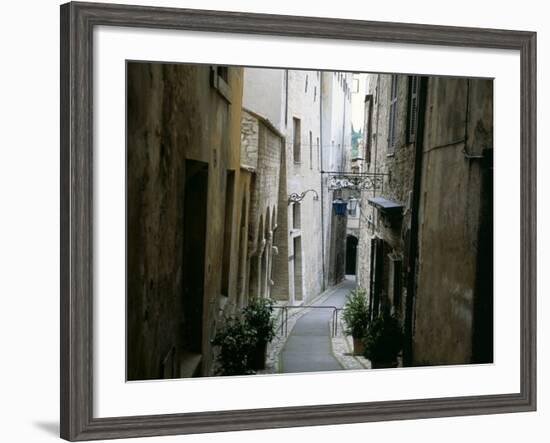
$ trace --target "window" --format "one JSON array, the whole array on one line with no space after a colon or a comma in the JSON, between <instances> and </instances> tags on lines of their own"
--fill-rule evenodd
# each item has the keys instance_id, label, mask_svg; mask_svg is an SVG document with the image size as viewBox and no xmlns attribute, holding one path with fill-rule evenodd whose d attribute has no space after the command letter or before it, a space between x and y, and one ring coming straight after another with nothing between
<instances>
[{"instance_id":1,"label":"window","mask_svg":"<svg viewBox=\"0 0 550 443\"><path fill-rule=\"evenodd\" d=\"M211 86L217 90L227 102L231 103L231 90L229 84L229 68L226 66L211 66L211 73L210 77L211 81Z\"/></svg>"},{"instance_id":2,"label":"window","mask_svg":"<svg viewBox=\"0 0 550 443\"><path fill-rule=\"evenodd\" d=\"M315 85L314 90L314 102L316 101L317 93L317 88Z\"/></svg>"},{"instance_id":3,"label":"window","mask_svg":"<svg viewBox=\"0 0 550 443\"><path fill-rule=\"evenodd\" d=\"M302 247L301 236L296 236L293 240L293 257L294 279L294 299L297 301L301 301L303 297L303 290L302 283L303 285L302 266Z\"/></svg>"},{"instance_id":4,"label":"window","mask_svg":"<svg viewBox=\"0 0 550 443\"><path fill-rule=\"evenodd\" d=\"M397 108L397 91L398 75L392 75L391 78L390 105L389 120L388 143L388 153L392 153L395 152L396 140L396 130Z\"/></svg>"},{"instance_id":5,"label":"window","mask_svg":"<svg viewBox=\"0 0 550 443\"><path fill-rule=\"evenodd\" d=\"M418 94L419 84L420 80L418 76L409 76L408 101L408 107L407 130L407 143L412 143L415 141L417 125L418 111Z\"/></svg>"},{"instance_id":6,"label":"window","mask_svg":"<svg viewBox=\"0 0 550 443\"><path fill-rule=\"evenodd\" d=\"M372 131L372 123L373 101L373 94L368 94L365 98L365 114L364 112L365 119L364 126L365 130L364 134L365 146L365 152L364 157L368 166L371 162Z\"/></svg>"},{"instance_id":7,"label":"window","mask_svg":"<svg viewBox=\"0 0 550 443\"><path fill-rule=\"evenodd\" d=\"M228 82L228 67L226 66L217 66L217 72L218 76L222 78L227 84Z\"/></svg>"},{"instance_id":8,"label":"window","mask_svg":"<svg viewBox=\"0 0 550 443\"><path fill-rule=\"evenodd\" d=\"M301 163L301 122L299 118L293 117L293 153L294 163Z\"/></svg>"},{"instance_id":9,"label":"window","mask_svg":"<svg viewBox=\"0 0 550 443\"><path fill-rule=\"evenodd\" d=\"M300 229L301 227L301 204L298 202L294 202L296 203L293 203L292 213L293 219L292 223L293 229Z\"/></svg>"},{"instance_id":10,"label":"window","mask_svg":"<svg viewBox=\"0 0 550 443\"><path fill-rule=\"evenodd\" d=\"M306 75L305 84L305 93L307 93L308 87L308 75Z\"/></svg>"}]
</instances>

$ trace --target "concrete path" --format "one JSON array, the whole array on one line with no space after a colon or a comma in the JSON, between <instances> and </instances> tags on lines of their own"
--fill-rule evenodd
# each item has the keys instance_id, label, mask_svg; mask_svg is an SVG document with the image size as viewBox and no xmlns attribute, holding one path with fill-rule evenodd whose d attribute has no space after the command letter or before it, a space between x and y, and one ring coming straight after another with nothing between
<instances>
[{"instance_id":1,"label":"concrete path","mask_svg":"<svg viewBox=\"0 0 550 443\"><path fill-rule=\"evenodd\" d=\"M308 372L339 370L344 369L332 354L330 333L331 329L332 309L321 308L323 309L312 309L298 319L287 340L280 355L280 364L281 372L285 373ZM314 305L342 307L349 291L355 287L355 278L348 277L344 282L337 286L324 302Z\"/></svg>"}]
</instances>

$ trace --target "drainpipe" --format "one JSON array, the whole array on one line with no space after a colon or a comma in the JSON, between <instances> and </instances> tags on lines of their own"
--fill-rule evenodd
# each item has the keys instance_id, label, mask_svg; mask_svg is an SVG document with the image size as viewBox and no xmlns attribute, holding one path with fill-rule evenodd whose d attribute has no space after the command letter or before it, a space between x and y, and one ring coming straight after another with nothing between
<instances>
[{"instance_id":1,"label":"drainpipe","mask_svg":"<svg viewBox=\"0 0 550 443\"><path fill-rule=\"evenodd\" d=\"M341 160L340 171L345 171L345 148L346 150L345 144L346 138L345 140L346 120L346 102L347 100L346 93L344 90L343 101L343 112L342 129L341 146L342 150L341 155ZM347 82L347 78L345 81Z\"/></svg>"},{"instance_id":2,"label":"drainpipe","mask_svg":"<svg viewBox=\"0 0 550 443\"><path fill-rule=\"evenodd\" d=\"M320 130L319 142L320 156L320 167L321 171L320 175L321 195L321 226L322 234L321 232L322 254L322 291L324 291L326 287L325 280L325 239L324 216L324 184L322 171L324 170L323 157L323 148L324 146L323 137L323 76L324 72L321 72L320 75L319 96L320 118L319 126Z\"/></svg>"},{"instance_id":3,"label":"drainpipe","mask_svg":"<svg viewBox=\"0 0 550 443\"><path fill-rule=\"evenodd\" d=\"M410 244L409 248L408 265L407 294L405 310L405 323L404 327L405 337L405 343L403 353L403 362L404 366L411 366L413 359L413 331L414 301L416 294L416 282L418 246L418 234L420 197L424 140L424 133L427 95L428 77L421 77L420 82L418 112L415 147L414 170L414 176L411 215L411 225L409 239Z\"/></svg>"},{"instance_id":4,"label":"drainpipe","mask_svg":"<svg viewBox=\"0 0 550 443\"><path fill-rule=\"evenodd\" d=\"M380 99L380 82L381 74L378 74L377 77L374 97L376 100L376 138L374 146L374 163L373 167L375 173L379 172L377 169L377 155L378 151L379 129L379 121ZM372 222L371 227L373 236L375 233L375 229L377 217L377 212L372 210ZM376 197L376 186L373 189L373 197ZM373 105L374 108L374 102ZM372 144L371 147L372 150ZM384 180L384 178L381 179Z\"/></svg>"}]
</instances>

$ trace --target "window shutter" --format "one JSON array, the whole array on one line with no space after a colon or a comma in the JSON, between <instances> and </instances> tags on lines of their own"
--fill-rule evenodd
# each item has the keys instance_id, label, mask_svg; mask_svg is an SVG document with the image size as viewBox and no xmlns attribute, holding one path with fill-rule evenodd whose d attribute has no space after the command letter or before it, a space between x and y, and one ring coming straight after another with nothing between
<instances>
[{"instance_id":1,"label":"window shutter","mask_svg":"<svg viewBox=\"0 0 550 443\"><path fill-rule=\"evenodd\" d=\"M415 141L417 125L418 109L418 96L419 76L410 76L409 79L409 107L408 130L408 134L407 138L409 143L411 143Z\"/></svg>"}]
</instances>

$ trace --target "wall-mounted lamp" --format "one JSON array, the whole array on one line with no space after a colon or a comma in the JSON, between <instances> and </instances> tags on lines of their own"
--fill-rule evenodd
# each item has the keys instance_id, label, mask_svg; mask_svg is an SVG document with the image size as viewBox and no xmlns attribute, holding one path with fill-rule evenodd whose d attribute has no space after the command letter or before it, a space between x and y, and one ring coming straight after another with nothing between
<instances>
[{"instance_id":1,"label":"wall-mounted lamp","mask_svg":"<svg viewBox=\"0 0 550 443\"><path fill-rule=\"evenodd\" d=\"M337 215L344 215L346 214L347 204L349 203L339 198L335 200L333 200L332 204L334 212Z\"/></svg>"},{"instance_id":2,"label":"wall-mounted lamp","mask_svg":"<svg viewBox=\"0 0 550 443\"><path fill-rule=\"evenodd\" d=\"M358 203L358 199L354 197L352 197L348 199L348 203L349 207L348 208L351 213L355 213Z\"/></svg>"},{"instance_id":3,"label":"wall-mounted lamp","mask_svg":"<svg viewBox=\"0 0 550 443\"><path fill-rule=\"evenodd\" d=\"M288 204L299 202L303 200L305 196L308 192L313 192L314 194L313 200L318 200L319 198L317 191L313 189L309 189L299 194L295 193L290 194L288 198Z\"/></svg>"}]
</instances>

